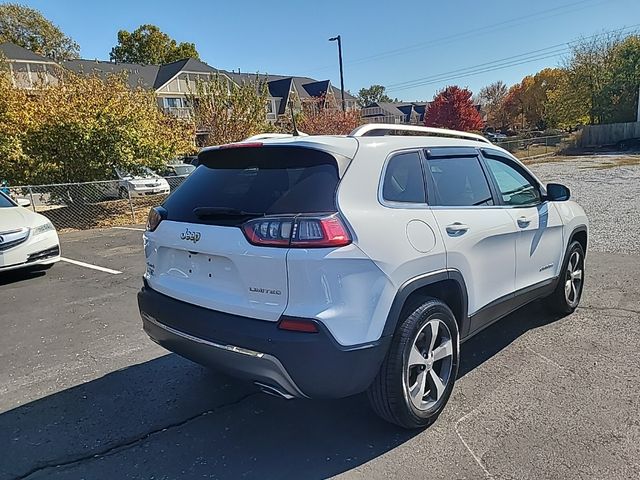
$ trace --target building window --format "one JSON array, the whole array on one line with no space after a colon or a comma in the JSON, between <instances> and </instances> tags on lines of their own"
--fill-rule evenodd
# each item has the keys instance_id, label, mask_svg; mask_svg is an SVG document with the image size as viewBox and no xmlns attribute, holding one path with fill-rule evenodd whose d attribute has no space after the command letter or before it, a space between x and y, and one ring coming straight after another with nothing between
<instances>
[{"instance_id":1,"label":"building window","mask_svg":"<svg viewBox=\"0 0 640 480\"><path fill-rule=\"evenodd\" d=\"M164 97L163 100L165 109L166 108L181 108L185 106L186 106L186 102L181 98L177 97L179 98Z\"/></svg>"}]
</instances>

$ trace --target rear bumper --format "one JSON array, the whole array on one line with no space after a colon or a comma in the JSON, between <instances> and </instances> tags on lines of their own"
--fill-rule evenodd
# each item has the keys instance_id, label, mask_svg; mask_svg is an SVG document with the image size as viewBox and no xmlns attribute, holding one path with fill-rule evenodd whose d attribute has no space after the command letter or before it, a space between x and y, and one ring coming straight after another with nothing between
<instances>
[{"instance_id":1,"label":"rear bumper","mask_svg":"<svg viewBox=\"0 0 640 480\"><path fill-rule=\"evenodd\" d=\"M198 363L220 370L231 375L274 388L288 397L339 398L359 393L367 389L377 373L387 351L391 337L384 337L378 342L352 347L341 347L320 323L320 332L311 334L279 330L276 323L239 316L211 310L183 302L159 293L146 286L137 294L144 329L151 339L165 348Z\"/></svg>"}]
</instances>

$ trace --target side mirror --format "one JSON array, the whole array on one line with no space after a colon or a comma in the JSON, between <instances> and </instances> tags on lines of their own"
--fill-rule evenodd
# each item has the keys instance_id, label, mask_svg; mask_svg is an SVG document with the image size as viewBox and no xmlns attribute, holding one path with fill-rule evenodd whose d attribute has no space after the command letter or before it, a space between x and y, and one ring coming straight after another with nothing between
<instances>
[{"instance_id":1,"label":"side mirror","mask_svg":"<svg viewBox=\"0 0 640 480\"><path fill-rule=\"evenodd\" d=\"M25 198L18 198L17 201L17 203L19 206L27 208L31 206L31 203L29 199Z\"/></svg>"},{"instance_id":2,"label":"side mirror","mask_svg":"<svg viewBox=\"0 0 640 480\"><path fill-rule=\"evenodd\" d=\"M566 201L570 199L570 192L569 188L561 184L551 183L546 186L547 193L546 198L549 201Z\"/></svg>"}]
</instances>

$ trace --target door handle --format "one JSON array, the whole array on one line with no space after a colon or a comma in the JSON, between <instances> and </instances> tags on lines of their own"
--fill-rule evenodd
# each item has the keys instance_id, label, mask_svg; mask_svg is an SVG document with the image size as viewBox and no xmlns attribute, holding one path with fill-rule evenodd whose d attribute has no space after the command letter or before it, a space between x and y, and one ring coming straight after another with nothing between
<instances>
[{"instance_id":1,"label":"door handle","mask_svg":"<svg viewBox=\"0 0 640 480\"><path fill-rule=\"evenodd\" d=\"M529 226L531 222L532 221L523 216L522 216L517 219L518 226L521 228L525 228Z\"/></svg>"},{"instance_id":2,"label":"door handle","mask_svg":"<svg viewBox=\"0 0 640 480\"><path fill-rule=\"evenodd\" d=\"M447 233L451 236L460 236L467 232L469 230L469 226L466 225L458 222L448 225L446 228Z\"/></svg>"}]
</instances>

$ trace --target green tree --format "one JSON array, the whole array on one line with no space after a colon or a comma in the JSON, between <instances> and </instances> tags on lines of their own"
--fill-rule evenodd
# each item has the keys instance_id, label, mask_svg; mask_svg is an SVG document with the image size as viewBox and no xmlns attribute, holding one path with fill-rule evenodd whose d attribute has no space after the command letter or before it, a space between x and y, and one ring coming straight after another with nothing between
<instances>
[{"instance_id":1,"label":"green tree","mask_svg":"<svg viewBox=\"0 0 640 480\"><path fill-rule=\"evenodd\" d=\"M613 69L612 80L605 92L610 97L611 103L614 107L610 120L613 122L627 122L636 120L638 108L638 100L640 85L640 36L634 35L623 40L620 44L615 47L613 54Z\"/></svg>"},{"instance_id":2,"label":"green tree","mask_svg":"<svg viewBox=\"0 0 640 480\"><path fill-rule=\"evenodd\" d=\"M392 99L386 95L385 91L385 87L381 85L374 84L367 88L363 88L359 90L357 97L357 101L360 107L363 108L373 103L380 102L392 102Z\"/></svg>"},{"instance_id":3,"label":"green tree","mask_svg":"<svg viewBox=\"0 0 640 480\"><path fill-rule=\"evenodd\" d=\"M78 182L111 178L114 168L133 171L143 166L158 167L171 158L194 150L193 138L195 131L193 124L162 113L158 107L154 93L138 89L131 90L122 76L111 76L106 81L94 76L78 76L69 73L56 85L46 86L36 95L27 95L21 90L14 88L3 74L0 83L0 148L0 172L12 184L36 184Z\"/></svg>"},{"instance_id":4,"label":"green tree","mask_svg":"<svg viewBox=\"0 0 640 480\"><path fill-rule=\"evenodd\" d=\"M37 10L13 3L0 4L0 43L9 42L30 50L44 56L51 56L59 60L78 58L79 50L78 44L64 33L55 25Z\"/></svg>"},{"instance_id":5,"label":"green tree","mask_svg":"<svg viewBox=\"0 0 640 480\"><path fill-rule=\"evenodd\" d=\"M211 75L207 80L198 82L194 93L188 95L188 102L194 106L195 121L199 132L203 133L201 140L207 145L217 145L240 141L256 134L273 131L275 127L266 120L266 107L268 99L267 84L257 74L255 80L244 82L238 85L232 82L224 75Z\"/></svg>"},{"instance_id":6,"label":"green tree","mask_svg":"<svg viewBox=\"0 0 640 480\"><path fill-rule=\"evenodd\" d=\"M163 32L156 25L144 24L132 32L121 30L117 33L118 44L112 48L110 55L111 60L125 63L158 64L169 63L186 58L200 59L194 43L182 42L178 44L176 41Z\"/></svg>"},{"instance_id":7,"label":"green tree","mask_svg":"<svg viewBox=\"0 0 640 480\"><path fill-rule=\"evenodd\" d=\"M586 107L590 124L610 122L615 115L616 106L611 103L611 85L613 81L615 53L622 40L618 34L604 34L584 41L573 44L571 54L566 62L565 69L568 75L569 88L573 89L573 95L577 96Z\"/></svg>"},{"instance_id":8,"label":"green tree","mask_svg":"<svg viewBox=\"0 0 640 480\"><path fill-rule=\"evenodd\" d=\"M547 93L546 114L546 120L549 127L554 128L571 129L578 125L587 124L589 121L589 107L584 100L584 93L575 89L566 71L562 70L564 74L559 80L557 87Z\"/></svg>"}]
</instances>

